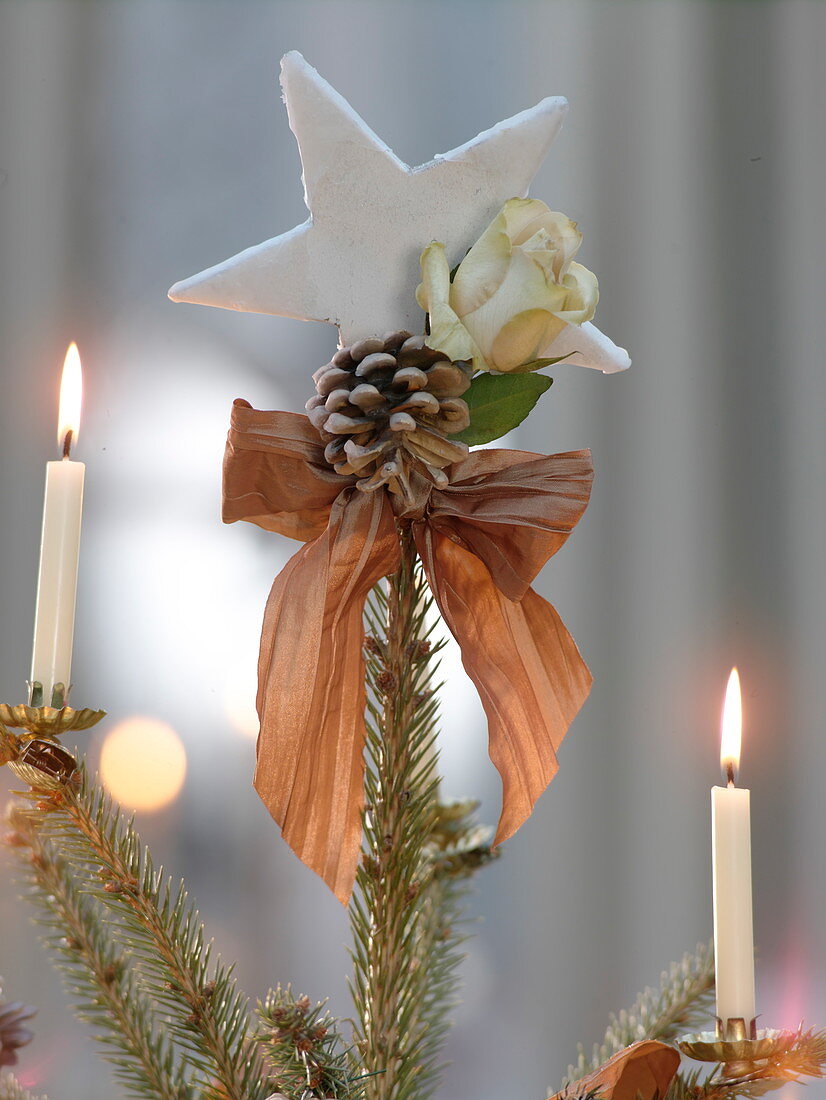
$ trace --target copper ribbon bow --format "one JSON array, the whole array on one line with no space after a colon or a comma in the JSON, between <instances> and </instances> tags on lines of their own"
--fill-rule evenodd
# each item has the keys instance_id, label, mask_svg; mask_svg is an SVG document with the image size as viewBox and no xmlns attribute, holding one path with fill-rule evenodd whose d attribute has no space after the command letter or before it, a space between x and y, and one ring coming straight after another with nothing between
<instances>
[{"instance_id":1,"label":"copper ribbon bow","mask_svg":"<svg viewBox=\"0 0 826 1100\"><path fill-rule=\"evenodd\" d=\"M420 558L441 613L460 646L464 667L477 687L489 721L489 754L503 781L503 808L494 843L507 839L519 828L556 772L558 747L590 689L591 675L555 609L529 587L544 564L563 544L588 504L593 472L588 450L548 456L512 450L478 450L452 466L446 489L428 488L418 507L402 511L386 489L365 493L327 464L319 434L304 415L253 410L246 401L235 401L224 464L223 521L247 520L305 543L276 578L265 611L259 662L258 712L260 720L255 787L295 853L323 878L344 904L352 892L361 844L365 727L363 612L366 597L373 584L399 567L400 555L397 521L410 522Z\"/></svg>"},{"instance_id":2,"label":"copper ribbon bow","mask_svg":"<svg viewBox=\"0 0 826 1100\"><path fill-rule=\"evenodd\" d=\"M680 1055L674 1048L656 1041L645 1040L630 1045L614 1056L596 1071L569 1086L549 1100L571 1100L575 1097L596 1097L600 1100L663 1100L680 1063Z\"/></svg>"}]
</instances>

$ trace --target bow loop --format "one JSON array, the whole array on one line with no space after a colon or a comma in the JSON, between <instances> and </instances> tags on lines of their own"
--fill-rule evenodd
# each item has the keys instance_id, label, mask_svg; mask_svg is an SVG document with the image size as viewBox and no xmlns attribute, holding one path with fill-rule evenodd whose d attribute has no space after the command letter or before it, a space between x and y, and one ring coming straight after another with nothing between
<instances>
[{"instance_id":1,"label":"bow loop","mask_svg":"<svg viewBox=\"0 0 826 1100\"><path fill-rule=\"evenodd\" d=\"M246 401L239 399L234 402L224 461L222 519L227 523L245 519L264 528L301 541L308 541L321 535L326 528L333 503L345 487L354 483L354 478L343 478L332 470L324 458L324 450L318 434L306 416L292 413L254 410Z\"/></svg>"},{"instance_id":2,"label":"bow loop","mask_svg":"<svg viewBox=\"0 0 826 1100\"><path fill-rule=\"evenodd\" d=\"M428 522L477 556L487 567L500 590L511 600L521 600L546 561L562 546L587 507L593 479L593 467L589 450L546 456L507 450L478 451L451 468L451 485L431 493Z\"/></svg>"}]
</instances>

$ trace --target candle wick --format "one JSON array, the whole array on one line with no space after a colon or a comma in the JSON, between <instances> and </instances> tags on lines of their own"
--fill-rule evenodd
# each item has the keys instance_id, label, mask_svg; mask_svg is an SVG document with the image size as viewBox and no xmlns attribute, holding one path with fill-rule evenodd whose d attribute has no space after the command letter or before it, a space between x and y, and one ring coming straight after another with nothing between
<instances>
[{"instance_id":1,"label":"candle wick","mask_svg":"<svg viewBox=\"0 0 826 1100\"><path fill-rule=\"evenodd\" d=\"M70 452L73 434L73 429L68 429L64 438L62 455L63 459L70 459Z\"/></svg>"},{"instance_id":2,"label":"candle wick","mask_svg":"<svg viewBox=\"0 0 826 1100\"><path fill-rule=\"evenodd\" d=\"M735 786L735 776L734 765L732 761L726 761L726 770L727 784L730 788Z\"/></svg>"}]
</instances>

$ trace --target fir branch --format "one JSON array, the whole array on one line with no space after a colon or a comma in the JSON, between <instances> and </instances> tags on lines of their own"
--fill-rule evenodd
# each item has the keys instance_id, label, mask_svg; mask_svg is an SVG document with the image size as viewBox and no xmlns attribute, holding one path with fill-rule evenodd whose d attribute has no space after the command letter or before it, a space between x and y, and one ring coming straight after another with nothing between
<instances>
[{"instance_id":1,"label":"fir branch","mask_svg":"<svg viewBox=\"0 0 826 1100\"><path fill-rule=\"evenodd\" d=\"M364 1071L366 1100L403 1100L432 1092L455 986L459 938L455 930L460 890L458 882L434 872L431 847L438 816L435 740L437 712L435 655L442 646L429 640L435 625L426 624L431 598L408 529L400 531L402 558L399 571L372 592L366 612L366 674L369 689L366 780L365 849L350 910L353 936L354 975L351 988L358 1015L356 1036Z\"/></svg>"},{"instance_id":2,"label":"fir branch","mask_svg":"<svg viewBox=\"0 0 826 1100\"><path fill-rule=\"evenodd\" d=\"M186 1050L188 1061L204 1075L203 1094L207 1100L264 1100L269 1090L262 1064L251 1039L246 999L237 991L232 971L213 956L197 911L189 902L184 883L175 886L157 869L136 831L99 787L91 783L82 768L72 782L47 798L33 794L41 816L39 828L56 843L76 875L85 867L95 872L87 877L85 885L102 905L122 919L114 926L124 947L131 953L139 980L156 1004L167 1011L169 1029Z\"/></svg>"},{"instance_id":3,"label":"fir branch","mask_svg":"<svg viewBox=\"0 0 826 1100\"><path fill-rule=\"evenodd\" d=\"M8 1071L0 1070L0 1100L49 1100L44 1096L37 1096L32 1093L22 1086L15 1076Z\"/></svg>"},{"instance_id":4,"label":"fir branch","mask_svg":"<svg viewBox=\"0 0 826 1100\"><path fill-rule=\"evenodd\" d=\"M765 1073L769 1076L787 1081L795 1081L805 1076L822 1077L826 1074L826 1030L812 1030L805 1031L801 1028L796 1034L795 1040L790 1048L770 1058Z\"/></svg>"},{"instance_id":5,"label":"fir branch","mask_svg":"<svg viewBox=\"0 0 826 1100\"><path fill-rule=\"evenodd\" d=\"M452 1023L449 1014L458 1002L458 969L464 957L461 947L466 937L463 932L462 901L469 887L460 878L436 875L422 893L419 914L420 930L417 938L415 960L419 979L410 1012L412 1029L419 1029L422 1037L419 1049L419 1063L414 1083L416 1096L426 1096L434 1092L444 1065L440 1060L443 1046Z\"/></svg>"},{"instance_id":6,"label":"fir branch","mask_svg":"<svg viewBox=\"0 0 826 1100\"><path fill-rule=\"evenodd\" d=\"M418 1081L419 1090L430 1090L436 1085L442 1067L437 1060L450 1027L448 1011L457 1005L458 969L463 957L461 946L466 938L464 933L463 902L469 890L469 880L475 871L498 858L499 851L490 846L493 829L478 824L473 817L479 803L467 800L448 804L437 803L432 826L425 852L427 872L423 877L426 885L422 892L421 934L418 945L418 955L424 979L421 990L420 1019L427 1024L427 1044L422 1053L422 1069Z\"/></svg>"},{"instance_id":7,"label":"fir branch","mask_svg":"<svg viewBox=\"0 0 826 1100\"><path fill-rule=\"evenodd\" d=\"M138 987L123 955L115 948L109 928L104 925L99 904L81 891L66 861L55 850L53 844L39 839L31 815L17 810L10 820L15 831L6 840L24 863L33 901L41 915L39 923L48 930L43 939L58 957L56 965L63 971L68 991L75 999L76 1016L96 1028L96 1039L107 1049L103 1056L114 1065L116 1075L136 1096L180 1100L189 1095L188 1086L176 1061L174 1049L157 1026L151 1004Z\"/></svg>"},{"instance_id":8,"label":"fir branch","mask_svg":"<svg viewBox=\"0 0 826 1100\"><path fill-rule=\"evenodd\" d=\"M725 1079L714 1074L705 1077L702 1070L684 1074L676 1074L664 1100L734 1100L738 1097L748 1100L753 1100L781 1086L781 1082L768 1081L753 1082L742 1079Z\"/></svg>"},{"instance_id":9,"label":"fir branch","mask_svg":"<svg viewBox=\"0 0 826 1100\"><path fill-rule=\"evenodd\" d=\"M500 849L492 847L490 843L494 830L475 821L474 816L479 804L474 800L466 800L447 804L439 803L429 845L429 859L435 876L457 879L463 879L499 857Z\"/></svg>"},{"instance_id":10,"label":"fir branch","mask_svg":"<svg viewBox=\"0 0 826 1100\"><path fill-rule=\"evenodd\" d=\"M277 986L257 1008L261 1026L256 1038L264 1054L274 1067L273 1084L290 1100L305 1100L309 1097L332 1097L345 1100L356 1097L362 1092L361 1078L353 1075L351 1053L345 1047L338 1031L338 1023L326 1010L326 1001L313 1005L308 997L294 998L290 989Z\"/></svg>"},{"instance_id":11,"label":"fir branch","mask_svg":"<svg viewBox=\"0 0 826 1100\"><path fill-rule=\"evenodd\" d=\"M714 960L711 945L700 945L694 954L687 953L680 962L672 964L670 970L662 973L660 989L649 988L639 995L632 1008L617 1015L612 1014L602 1043L594 1045L590 1060L580 1045L577 1063L569 1068L563 1087L595 1071L612 1056L633 1042L648 1039L670 1042L713 1015L712 1006L714 987Z\"/></svg>"}]
</instances>

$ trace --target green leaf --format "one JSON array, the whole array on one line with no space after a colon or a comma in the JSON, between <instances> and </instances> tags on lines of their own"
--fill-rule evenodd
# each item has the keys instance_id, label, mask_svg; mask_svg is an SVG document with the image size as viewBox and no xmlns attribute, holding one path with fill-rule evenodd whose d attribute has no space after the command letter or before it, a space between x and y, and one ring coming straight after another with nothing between
<instances>
[{"instance_id":1,"label":"green leaf","mask_svg":"<svg viewBox=\"0 0 826 1100\"><path fill-rule=\"evenodd\" d=\"M552 385L553 379L534 373L519 373L498 375L482 374L474 378L468 390L463 396L470 410L470 426L452 438L474 446L498 439L517 426L526 418L542 394Z\"/></svg>"}]
</instances>

